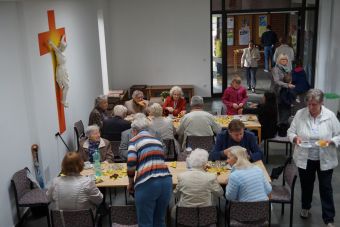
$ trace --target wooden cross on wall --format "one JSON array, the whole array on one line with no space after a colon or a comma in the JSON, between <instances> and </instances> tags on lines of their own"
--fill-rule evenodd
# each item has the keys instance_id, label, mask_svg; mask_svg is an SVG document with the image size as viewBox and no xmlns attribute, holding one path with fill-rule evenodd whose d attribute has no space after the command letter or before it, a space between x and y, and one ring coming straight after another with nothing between
<instances>
[{"instance_id":1,"label":"wooden cross on wall","mask_svg":"<svg viewBox=\"0 0 340 227\"><path fill-rule=\"evenodd\" d=\"M53 72L56 96L58 116L59 126L59 130L60 134L64 132L66 129L66 125L64 107L62 103L61 104L62 98L62 89L61 89L56 81L56 72L57 62L55 54L53 50L49 47L48 42L50 40L58 46L62 36L65 34L65 28L56 28L54 12L54 10L47 10L48 18L49 31L43 32L38 34L39 45L40 55L41 56L51 52L52 54Z\"/></svg>"}]
</instances>

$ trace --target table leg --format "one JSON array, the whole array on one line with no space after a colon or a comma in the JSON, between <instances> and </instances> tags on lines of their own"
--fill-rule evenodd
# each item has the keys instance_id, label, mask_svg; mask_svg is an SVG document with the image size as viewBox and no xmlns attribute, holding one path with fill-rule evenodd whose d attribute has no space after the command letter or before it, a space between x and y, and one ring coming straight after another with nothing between
<instances>
[{"instance_id":1,"label":"table leg","mask_svg":"<svg viewBox=\"0 0 340 227\"><path fill-rule=\"evenodd\" d=\"M261 128L259 128L257 129L258 135L258 143L260 146L261 142Z\"/></svg>"}]
</instances>

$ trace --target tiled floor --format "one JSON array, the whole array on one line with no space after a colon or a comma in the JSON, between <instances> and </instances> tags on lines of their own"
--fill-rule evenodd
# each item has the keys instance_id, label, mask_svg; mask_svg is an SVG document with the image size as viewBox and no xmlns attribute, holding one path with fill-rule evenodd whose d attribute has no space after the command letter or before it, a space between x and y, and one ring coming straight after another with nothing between
<instances>
[{"instance_id":1,"label":"tiled floor","mask_svg":"<svg viewBox=\"0 0 340 227\"><path fill-rule=\"evenodd\" d=\"M314 189L313 200L311 211L312 214L310 218L306 220L300 218L299 215L301 203L300 204L301 194L299 178L296 183L294 205L293 226L300 227L317 227L324 226L322 219L321 212L320 195L319 197L318 181L316 180ZM266 167L269 173L273 167L281 165L286 160L285 151L285 146L282 144L272 144L270 147L270 163L266 165ZM285 205L285 214L281 216L281 204L274 204L272 207L272 226L283 226L281 227L289 226L289 206ZM336 211L340 208L340 185L340 168L338 167L334 169L333 176L333 187L334 193L333 193ZM29 218L23 226L26 227L42 227L47 226L46 218L35 219ZM221 104L220 99L206 99L205 110L219 111ZM113 200L113 204L124 204L125 202L123 190L121 190ZM224 226L224 207L222 206L220 221L220 226ZM110 226L108 223L108 218L105 218L103 222L103 226ZM340 215L335 217L335 224L340 223ZM252 95L249 99L258 99L261 95ZM281 178L272 183L282 184L282 178Z\"/></svg>"}]
</instances>

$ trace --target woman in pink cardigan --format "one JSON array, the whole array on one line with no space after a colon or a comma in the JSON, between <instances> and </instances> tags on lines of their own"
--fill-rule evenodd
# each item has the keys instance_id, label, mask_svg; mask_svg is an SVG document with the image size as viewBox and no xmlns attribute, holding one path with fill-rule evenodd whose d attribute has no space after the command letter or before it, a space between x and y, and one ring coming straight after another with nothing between
<instances>
[{"instance_id":1,"label":"woman in pink cardigan","mask_svg":"<svg viewBox=\"0 0 340 227\"><path fill-rule=\"evenodd\" d=\"M231 83L231 84L232 85L225 89L222 99L222 100L224 104L227 108L227 115L233 115L242 114L243 109L246 103L248 98L246 89L241 85L241 80L240 76L234 76Z\"/></svg>"}]
</instances>

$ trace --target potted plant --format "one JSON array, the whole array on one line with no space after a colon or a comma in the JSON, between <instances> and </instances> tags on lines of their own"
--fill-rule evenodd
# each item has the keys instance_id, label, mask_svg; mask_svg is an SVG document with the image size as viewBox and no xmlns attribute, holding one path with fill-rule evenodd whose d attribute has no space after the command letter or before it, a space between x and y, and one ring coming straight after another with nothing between
<instances>
[{"instance_id":1,"label":"potted plant","mask_svg":"<svg viewBox=\"0 0 340 227\"><path fill-rule=\"evenodd\" d=\"M161 92L160 96L161 96L163 103L165 99L169 96L170 96L170 95L169 91L163 91L164 92Z\"/></svg>"}]
</instances>

